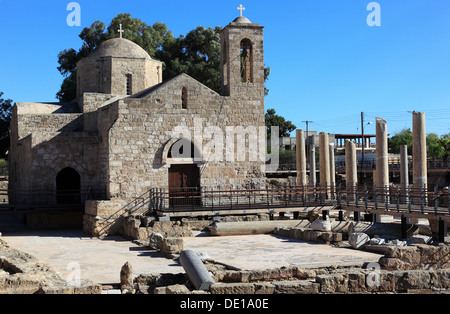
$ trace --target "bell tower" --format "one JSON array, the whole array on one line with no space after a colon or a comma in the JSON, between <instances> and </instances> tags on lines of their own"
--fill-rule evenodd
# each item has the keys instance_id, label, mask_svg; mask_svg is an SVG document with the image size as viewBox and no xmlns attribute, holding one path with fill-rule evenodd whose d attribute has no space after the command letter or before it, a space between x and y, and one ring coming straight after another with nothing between
<instances>
[{"instance_id":1,"label":"bell tower","mask_svg":"<svg viewBox=\"0 0 450 314\"><path fill-rule=\"evenodd\" d=\"M256 97L260 97L264 98L264 58L263 35L263 26L252 22L241 14L244 9L241 4L238 8L241 12L240 16L224 28L221 33L221 54L222 58L221 65L221 84L223 96Z\"/></svg>"}]
</instances>

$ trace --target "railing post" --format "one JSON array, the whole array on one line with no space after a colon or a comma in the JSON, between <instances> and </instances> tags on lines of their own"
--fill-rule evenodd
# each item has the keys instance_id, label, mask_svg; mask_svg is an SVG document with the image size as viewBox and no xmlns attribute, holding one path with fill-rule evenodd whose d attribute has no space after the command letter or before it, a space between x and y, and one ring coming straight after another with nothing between
<instances>
[{"instance_id":1,"label":"railing post","mask_svg":"<svg viewBox=\"0 0 450 314\"><path fill-rule=\"evenodd\" d=\"M424 190L424 186L421 185L420 190L420 208L423 215L424 212L424 196L423 194Z\"/></svg>"},{"instance_id":2,"label":"railing post","mask_svg":"<svg viewBox=\"0 0 450 314\"><path fill-rule=\"evenodd\" d=\"M389 208L389 186L385 186L385 208L387 212Z\"/></svg>"},{"instance_id":3,"label":"railing post","mask_svg":"<svg viewBox=\"0 0 450 314\"><path fill-rule=\"evenodd\" d=\"M408 197L408 212L411 213L411 210L412 200L410 187L408 185L407 189Z\"/></svg>"},{"instance_id":4,"label":"railing post","mask_svg":"<svg viewBox=\"0 0 450 314\"><path fill-rule=\"evenodd\" d=\"M374 185L374 190L375 194L374 199L375 209L378 209L378 190L376 185Z\"/></svg>"},{"instance_id":5,"label":"railing post","mask_svg":"<svg viewBox=\"0 0 450 314\"><path fill-rule=\"evenodd\" d=\"M303 206L305 206L305 186L302 182L302 194Z\"/></svg>"},{"instance_id":6,"label":"railing post","mask_svg":"<svg viewBox=\"0 0 450 314\"><path fill-rule=\"evenodd\" d=\"M397 203L396 201L397 205L397 212L401 211L400 210L400 197L399 186L397 186L397 194L396 192L397 196L397 201L396 199Z\"/></svg>"},{"instance_id":7,"label":"railing post","mask_svg":"<svg viewBox=\"0 0 450 314\"><path fill-rule=\"evenodd\" d=\"M448 204L448 210L450 214L450 187L448 190L448 196L447 200ZM449 159L450 161L450 158Z\"/></svg>"},{"instance_id":8,"label":"railing post","mask_svg":"<svg viewBox=\"0 0 450 314\"><path fill-rule=\"evenodd\" d=\"M447 221L441 218L439 219L438 228L438 241L441 242L445 242L445 238L447 234Z\"/></svg>"},{"instance_id":9,"label":"railing post","mask_svg":"<svg viewBox=\"0 0 450 314\"><path fill-rule=\"evenodd\" d=\"M285 206L286 208L288 204L287 195L287 185L285 182L284 187L284 194Z\"/></svg>"},{"instance_id":10,"label":"railing post","mask_svg":"<svg viewBox=\"0 0 450 314\"><path fill-rule=\"evenodd\" d=\"M368 192L367 185L365 182L364 187L364 196L365 208L368 209Z\"/></svg>"},{"instance_id":11,"label":"railing post","mask_svg":"<svg viewBox=\"0 0 450 314\"><path fill-rule=\"evenodd\" d=\"M215 188L211 187L211 201L212 209L214 212L214 189Z\"/></svg>"},{"instance_id":12,"label":"railing post","mask_svg":"<svg viewBox=\"0 0 450 314\"><path fill-rule=\"evenodd\" d=\"M350 204L350 196L349 189L349 185L347 182L346 187L346 199L347 205L349 208Z\"/></svg>"},{"instance_id":13,"label":"railing post","mask_svg":"<svg viewBox=\"0 0 450 314\"><path fill-rule=\"evenodd\" d=\"M434 190L434 208L436 214L437 212L439 203L438 194L438 185L435 185Z\"/></svg>"},{"instance_id":14,"label":"railing post","mask_svg":"<svg viewBox=\"0 0 450 314\"><path fill-rule=\"evenodd\" d=\"M337 203L339 207L341 204L341 190L342 182L340 182L338 188Z\"/></svg>"},{"instance_id":15,"label":"railing post","mask_svg":"<svg viewBox=\"0 0 450 314\"><path fill-rule=\"evenodd\" d=\"M232 193L232 189L230 185L230 205L231 211L233 208Z\"/></svg>"},{"instance_id":16,"label":"railing post","mask_svg":"<svg viewBox=\"0 0 450 314\"><path fill-rule=\"evenodd\" d=\"M358 189L359 191L358 185L354 185L355 191L355 204L357 209L359 206L359 196Z\"/></svg>"}]
</instances>

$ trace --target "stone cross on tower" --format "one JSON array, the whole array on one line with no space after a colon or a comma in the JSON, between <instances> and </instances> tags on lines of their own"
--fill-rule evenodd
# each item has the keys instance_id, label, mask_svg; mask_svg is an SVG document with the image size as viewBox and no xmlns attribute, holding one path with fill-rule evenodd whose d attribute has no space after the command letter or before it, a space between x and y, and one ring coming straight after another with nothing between
<instances>
[{"instance_id":1,"label":"stone cross on tower","mask_svg":"<svg viewBox=\"0 0 450 314\"><path fill-rule=\"evenodd\" d=\"M237 9L239 12L240 10L240 15L242 18L243 14L243 10L244 12L246 8L241 4Z\"/></svg>"},{"instance_id":2,"label":"stone cross on tower","mask_svg":"<svg viewBox=\"0 0 450 314\"><path fill-rule=\"evenodd\" d=\"M120 38L122 38L122 33L123 35L124 30L122 30L122 24L120 24L120 27L118 31L120 34Z\"/></svg>"}]
</instances>

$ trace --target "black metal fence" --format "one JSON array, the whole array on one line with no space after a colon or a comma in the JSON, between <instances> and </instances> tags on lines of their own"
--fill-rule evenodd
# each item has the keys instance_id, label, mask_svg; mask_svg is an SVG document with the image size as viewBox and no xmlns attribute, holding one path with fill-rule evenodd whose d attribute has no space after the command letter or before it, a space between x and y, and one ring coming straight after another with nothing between
<instances>
[{"instance_id":1,"label":"black metal fence","mask_svg":"<svg viewBox=\"0 0 450 314\"><path fill-rule=\"evenodd\" d=\"M175 192L162 189L151 189L149 193L150 200L149 205L150 211L158 212L205 211L237 210L248 209L261 209L288 208L331 205L343 208L348 207L403 212L433 213L437 214L450 215L449 190L439 186L427 187L411 187L403 188L399 186L380 187L364 185L346 186L341 184L337 186L287 186L279 188L253 189L235 189L193 188Z\"/></svg>"},{"instance_id":2,"label":"black metal fence","mask_svg":"<svg viewBox=\"0 0 450 314\"><path fill-rule=\"evenodd\" d=\"M54 209L73 208L77 207L81 208L84 204L86 200L102 200L106 199L106 189L90 189L92 188L84 190L0 190L0 199L6 204L8 204L8 208L17 209Z\"/></svg>"},{"instance_id":3,"label":"black metal fence","mask_svg":"<svg viewBox=\"0 0 450 314\"><path fill-rule=\"evenodd\" d=\"M427 158L427 165L428 169L446 170L450 170L450 158ZM280 158L279 161L278 171L296 171L296 161L295 157L286 157L284 158ZM371 158L369 159L365 159L363 163L359 161L357 165L358 170L376 170L376 159ZM391 171L400 169L400 158L389 158L389 168ZM336 161L335 166L337 172L345 172L346 163L344 159L343 161ZM409 160L408 167L411 171L412 167L412 160ZM316 164L316 170L320 169L318 161ZM309 170L309 163L307 160L307 170Z\"/></svg>"}]
</instances>

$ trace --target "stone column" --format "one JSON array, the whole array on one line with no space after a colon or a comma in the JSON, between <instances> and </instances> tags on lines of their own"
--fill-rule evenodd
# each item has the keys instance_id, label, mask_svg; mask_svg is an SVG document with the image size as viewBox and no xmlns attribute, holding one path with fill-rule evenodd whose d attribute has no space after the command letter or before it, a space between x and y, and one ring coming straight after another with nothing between
<instances>
[{"instance_id":1,"label":"stone column","mask_svg":"<svg viewBox=\"0 0 450 314\"><path fill-rule=\"evenodd\" d=\"M420 189L421 187L426 189L427 185L427 153L426 136L425 117L425 113L421 112L413 112L413 184L416 189Z\"/></svg>"},{"instance_id":2,"label":"stone column","mask_svg":"<svg viewBox=\"0 0 450 314\"><path fill-rule=\"evenodd\" d=\"M319 148L320 170L320 185L326 188L327 199L329 194L330 180L330 176L329 143L329 138L328 133L322 132L319 137Z\"/></svg>"},{"instance_id":3,"label":"stone column","mask_svg":"<svg viewBox=\"0 0 450 314\"><path fill-rule=\"evenodd\" d=\"M358 177L357 174L357 163L356 144L351 141L346 141L345 146L346 173L346 179L347 185L349 189L349 200L355 200L354 189L357 184Z\"/></svg>"},{"instance_id":4,"label":"stone column","mask_svg":"<svg viewBox=\"0 0 450 314\"><path fill-rule=\"evenodd\" d=\"M335 160L335 151L334 149L335 145L334 143L330 143L329 145L330 173L330 184L332 189L331 192L332 195L335 195L336 187L336 179Z\"/></svg>"},{"instance_id":5,"label":"stone column","mask_svg":"<svg viewBox=\"0 0 450 314\"><path fill-rule=\"evenodd\" d=\"M307 184L306 165L305 137L304 132L303 130L297 130L296 133L296 153L297 175L297 184L298 186L302 186Z\"/></svg>"},{"instance_id":6,"label":"stone column","mask_svg":"<svg viewBox=\"0 0 450 314\"><path fill-rule=\"evenodd\" d=\"M408 200L407 191L409 184L409 167L408 154L407 145L403 145L401 146L400 147L400 178L401 194L405 196L401 198L401 202L406 204Z\"/></svg>"},{"instance_id":7,"label":"stone column","mask_svg":"<svg viewBox=\"0 0 450 314\"><path fill-rule=\"evenodd\" d=\"M380 118L376 118L376 181L376 186L378 190L378 202L385 203L386 201L386 189L389 189L389 165L388 144L388 140L387 123L384 119ZM383 215L376 215L376 222L390 222L393 220L393 216Z\"/></svg>"},{"instance_id":8,"label":"stone column","mask_svg":"<svg viewBox=\"0 0 450 314\"><path fill-rule=\"evenodd\" d=\"M376 179L375 183L380 192L385 190L383 189L389 186L389 164L388 149L387 124L385 120L381 118L376 118Z\"/></svg>"},{"instance_id":9,"label":"stone column","mask_svg":"<svg viewBox=\"0 0 450 314\"><path fill-rule=\"evenodd\" d=\"M311 186L315 186L317 182L316 175L316 165L315 146L315 141L314 136L311 136L310 153L310 184Z\"/></svg>"}]
</instances>

